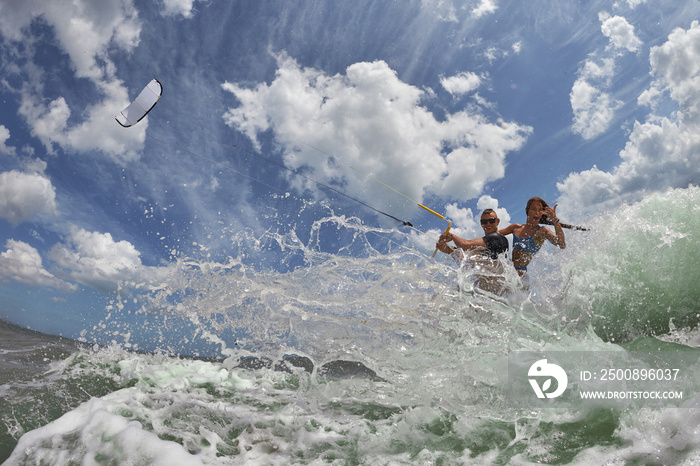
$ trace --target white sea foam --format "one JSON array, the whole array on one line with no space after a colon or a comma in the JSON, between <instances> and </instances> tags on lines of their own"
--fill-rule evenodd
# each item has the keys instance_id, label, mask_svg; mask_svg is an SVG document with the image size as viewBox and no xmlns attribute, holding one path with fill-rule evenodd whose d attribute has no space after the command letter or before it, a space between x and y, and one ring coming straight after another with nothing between
<instances>
[{"instance_id":1,"label":"white sea foam","mask_svg":"<svg viewBox=\"0 0 700 466\"><path fill-rule=\"evenodd\" d=\"M165 354L187 346L217 359L210 361L128 352L118 345L81 351L55 364L45 383L47 390L69 381L92 398L77 406L66 406L67 414L22 436L9 464L36 463L59 464L69 458L89 464L115 459L126 464L306 464L332 462L405 464L446 462L452 464L567 462L572 464L693 463L698 457L698 399L685 398L681 407L641 408L596 406L574 409L526 410L508 403L508 354L517 351L568 351L693 350L685 345L695 338L698 320L697 267L700 251L700 224L691 207L699 202L699 189L691 188L654 196L588 223L592 231L569 233L565 251L544 248L531 263L532 286L502 297L469 286L470 272L402 248L380 253L367 245L372 235L395 235L344 221L335 222L349 240L338 249L356 249L352 256L319 251L318 244L267 238L307 264L282 271L256 270L241 255L224 261L181 259L167 283L137 296L117 298L102 326L85 334L87 340L96 333L128 334L133 342L146 333ZM4 392L21 407L23 399L12 386ZM297 354L296 365L283 358ZM5 424L17 426L8 416L4 414ZM323 229L334 222L324 218Z\"/></svg>"}]
</instances>

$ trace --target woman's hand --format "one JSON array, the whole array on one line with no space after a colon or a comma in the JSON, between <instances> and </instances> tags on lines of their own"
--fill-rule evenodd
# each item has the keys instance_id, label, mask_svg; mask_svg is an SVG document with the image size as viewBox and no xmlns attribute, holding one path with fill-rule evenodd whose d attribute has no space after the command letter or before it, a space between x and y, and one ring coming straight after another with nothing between
<instances>
[{"instance_id":1,"label":"woman's hand","mask_svg":"<svg viewBox=\"0 0 700 466\"><path fill-rule=\"evenodd\" d=\"M556 209L558 205L559 204L555 204L553 208L548 206L543 209L543 212L548 218L550 220L554 223L556 223L559 221L556 213Z\"/></svg>"}]
</instances>

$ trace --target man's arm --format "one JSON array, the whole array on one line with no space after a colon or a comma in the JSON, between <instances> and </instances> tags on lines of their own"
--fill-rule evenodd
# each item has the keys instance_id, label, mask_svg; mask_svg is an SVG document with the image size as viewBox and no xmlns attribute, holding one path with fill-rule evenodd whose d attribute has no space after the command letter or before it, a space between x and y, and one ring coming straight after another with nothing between
<instances>
[{"instance_id":1,"label":"man's arm","mask_svg":"<svg viewBox=\"0 0 700 466\"><path fill-rule=\"evenodd\" d=\"M483 238L468 240L453 236L453 241L457 247L464 250L482 248L486 248L487 246Z\"/></svg>"},{"instance_id":2,"label":"man's arm","mask_svg":"<svg viewBox=\"0 0 700 466\"><path fill-rule=\"evenodd\" d=\"M461 238L451 233L441 235L439 243L437 244L453 241L456 247L464 250L482 248L486 248L487 246L483 238L469 240Z\"/></svg>"}]
</instances>

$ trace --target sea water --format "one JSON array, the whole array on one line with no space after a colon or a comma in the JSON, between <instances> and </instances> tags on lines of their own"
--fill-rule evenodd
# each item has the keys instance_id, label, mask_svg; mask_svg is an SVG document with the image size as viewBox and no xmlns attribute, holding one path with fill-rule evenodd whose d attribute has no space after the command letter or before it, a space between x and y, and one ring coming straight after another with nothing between
<instances>
[{"instance_id":1,"label":"sea water","mask_svg":"<svg viewBox=\"0 0 700 466\"><path fill-rule=\"evenodd\" d=\"M657 351L670 349L694 352L700 343L700 189L692 187L651 195L638 203L586 220L587 232L567 232L566 250L545 246L530 265L530 286L523 286L513 270L504 277L510 291L502 296L472 287L475 270L433 260L410 247L410 237L392 238L398 246L380 253L372 245L375 237L397 235L336 217L322 219L305 243L293 234L271 235L256 248L276 247L304 265L274 272L247 266L242 253L222 261L182 257L165 283L113 299L101 324L84 331L82 344L3 325L0 347L2 354L0 459L11 465L34 464L164 465L239 464L699 464L700 460L700 398L689 390L676 406L590 404L580 407L533 409L515 405L509 398L509 355L521 351ZM319 252L315 237L328 226L344 231L346 240L335 254ZM136 342L151 334L157 351ZM107 345L92 344L108 334Z\"/></svg>"}]
</instances>

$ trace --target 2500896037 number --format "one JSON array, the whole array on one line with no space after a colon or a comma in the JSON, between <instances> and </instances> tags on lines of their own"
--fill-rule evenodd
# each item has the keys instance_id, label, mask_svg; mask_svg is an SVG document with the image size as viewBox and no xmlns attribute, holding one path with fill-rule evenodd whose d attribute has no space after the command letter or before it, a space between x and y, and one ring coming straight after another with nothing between
<instances>
[{"instance_id":1,"label":"2500896037 number","mask_svg":"<svg viewBox=\"0 0 700 466\"><path fill-rule=\"evenodd\" d=\"M599 380L604 381L673 381L677 380L680 369L661 368L655 369L638 368L632 369L602 369L600 373L601 375Z\"/></svg>"}]
</instances>

